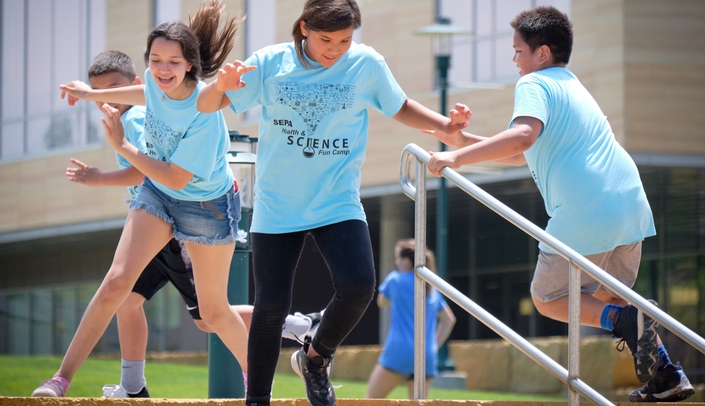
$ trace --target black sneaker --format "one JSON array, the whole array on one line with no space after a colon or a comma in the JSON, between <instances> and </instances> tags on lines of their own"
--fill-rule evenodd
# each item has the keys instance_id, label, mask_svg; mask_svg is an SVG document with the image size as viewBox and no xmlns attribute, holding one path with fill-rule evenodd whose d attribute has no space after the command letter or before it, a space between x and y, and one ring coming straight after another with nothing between
<instances>
[{"instance_id":1,"label":"black sneaker","mask_svg":"<svg viewBox=\"0 0 705 406\"><path fill-rule=\"evenodd\" d=\"M631 402L677 402L688 398L694 394L694 388L693 388L679 363L675 365L671 364L658 368L654 377L641 388L635 390L628 394L628 399Z\"/></svg>"},{"instance_id":2,"label":"black sneaker","mask_svg":"<svg viewBox=\"0 0 705 406\"><path fill-rule=\"evenodd\" d=\"M150 395L146 387L143 387L141 391L136 394L132 394L128 393L128 396L131 398L150 398Z\"/></svg>"},{"instance_id":3,"label":"black sneaker","mask_svg":"<svg viewBox=\"0 0 705 406\"><path fill-rule=\"evenodd\" d=\"M658 355L657 334L658 323L650 317L632 305L628 305L620 310L616 317L612 333L615 338L622 338L617 344L618 351L623 351L625 341L633 356L637 378L642 382L647 382L655 376L659 357ZM650 303L657 305L655 301L649 300Z\"/></svg>"},{"instance_id":4,"label":"black sneaker","mask_svg":"<svg viewBox=\"0 0 705 406\"><path fill-rule=\"evenodd\" d=\"M295 352L292 360L295 358L297 362L294 369L305 381L307 398L311 406L336 406L336 399L334 390L329 380L328 371L328 367L331 363L333 357L326 358L319 356L308 359L306 354L311 342L310 337L307 336L304 343L303 348Z\"/></svg>"}]
</instances>

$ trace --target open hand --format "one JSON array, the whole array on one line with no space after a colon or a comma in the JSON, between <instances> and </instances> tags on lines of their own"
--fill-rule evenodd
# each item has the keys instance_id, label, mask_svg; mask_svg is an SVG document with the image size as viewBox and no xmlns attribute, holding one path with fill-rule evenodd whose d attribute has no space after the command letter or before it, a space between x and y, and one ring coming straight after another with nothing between
<instances>
[{"instance_id":1,"label":"open hand","mask_svg":"<svg viewBox=\"0 0 705 406\"><path fill-rule=\"evenodd\" d=\"M218 70L217 89L224 92L225 91L237 90L246 86L245 82L241 80L242 75L258 68L255 66L247 66L242 61L236 60L235 62L226 64L224 67Z\"/></svg>"},{"instance_id":2,"label":"open hand","mask_svg":"<svg viewBox=\"0 0 705 406\"><path fill-rule=\"evenodd\" d=\"M68 100L69 106L74 106L78 100L87 99L93 89L90 86L83 82L78 80L76 80L66 84L60 85L61 93L61 98L64 99L68 94Z\"/></svg>"},{"instance_id":3,"label":"open hand","mask_svg":"<svg viewBox=\"0 0 705 406\"><path fill-rule=\"evenodd\" d=\"M105 116L100 119L102 123L105 131L106 139L112 148L118 153L123 147L124 143L128 142L124 139L124 129L120 117L120 113L118 110L106 103L101 108Z\"/></svg>"},{"instance_id":4,"label":"open hand","mask_svg":"<svg viewBox=\"0 0 705 406\"><path fill-rule=\"evenodd\" d=\"M70 162L76 166L74 167L68 167L65 173L69 180L72 182L84 184L90 186L100 186L99 179L101 173L100 169L86 165L86 164L74 158L70 158Z\"/></svg>"}]
</instances>

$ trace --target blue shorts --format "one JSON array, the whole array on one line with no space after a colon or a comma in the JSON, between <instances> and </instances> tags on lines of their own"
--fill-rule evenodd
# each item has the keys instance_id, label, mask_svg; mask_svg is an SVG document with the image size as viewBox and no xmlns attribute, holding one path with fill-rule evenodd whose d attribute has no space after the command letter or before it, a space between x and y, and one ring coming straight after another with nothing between
<instances>
[{"instance_id":1,"label":"blue shorts","mask_svg":"<svg viewBox=\"0 0 705 406\"><path fill-rule=\"evenodd\" d=\"M140 191L130 205L130 210L142 209L170 224L174 231L174 238L179 241L196 243L206 245L221 245L230 244L237 241L245 242L245 233L237 228L241 215L240 199L239 192L232 188L224 195L209 201L201 202L180 200L172 198L155 187L149 178L145 178Z\"/></svg>"}]
</instances>

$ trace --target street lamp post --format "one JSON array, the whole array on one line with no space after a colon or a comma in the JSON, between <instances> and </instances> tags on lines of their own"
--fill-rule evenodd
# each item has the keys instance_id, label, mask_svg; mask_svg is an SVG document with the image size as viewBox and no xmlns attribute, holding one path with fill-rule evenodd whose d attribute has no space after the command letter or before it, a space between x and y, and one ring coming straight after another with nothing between
<instances>
[{"instance_id":1,"label":"street lamp post","mask_svg":"<svg viewBox=\"0 0 705 406\"><path fill-rule=\"evenodd\" d=\"M433 50L436 62L437 84L440 90L440 114L447 115L447 109L448 71L450 67L450 61L452 46L451 40L454 35L470 35L469 31L459 27L452 26L449 18L437 17L435 24L418 29L414 32L419 35L432 36ZM436 248L437 270L439 275L442 279L447 280L448 272L448 211L446 178L441 177L438 192L436 215ZM440 371L451 371L455 369L455 365L448 355L447 341L439 350L438 357L438 366ZM446 151L446 145L440 142L440 151Z\"/></svg>"}]
</instances>

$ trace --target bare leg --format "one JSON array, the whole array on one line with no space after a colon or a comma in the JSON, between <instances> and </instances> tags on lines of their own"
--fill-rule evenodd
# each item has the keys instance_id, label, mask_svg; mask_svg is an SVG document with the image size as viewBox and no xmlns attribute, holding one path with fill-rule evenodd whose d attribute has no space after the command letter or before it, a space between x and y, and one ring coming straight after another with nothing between
<instances>
[{"instance_id":1,"label":"bare leg","mask_svg":"<svg viewBox=\"0 0 705 406\"><path fill-rule=\"evenodd\" d=\"M609 292L603 291L597 291L593 296L598 299L606 303L611 304L622 306L627 306L628 302L620 297L616 297L612 296Z\"/></svg>"},{"instance_id":2,"label":"bare leg","mask_svg":"<svg viewBox=\"0 0 705 406\"><path fill-rule=\"evenodd\" d=\"M403 378L383 368L380 364L376 364L372 372L368 381L368 388L366 398L377 399L384 399L397 386L403 382Z\"/></svg>"},{"instance_id":3,"label":"bare leg","mask_svg":"<svg viewBox=\"0 0 705 406\"><path fill-rule=\"evenodd\" d=\"M146 317L143 306L145 299L142 295L131 291L128 297L116 312L118 328L118 333L122 360L140 361L146 359L146 349L148 338L148 327Z\"/></svg>"},{"instance_id":4,"label":"bare leg","mask_svg":"<svg viewBox=\"0 0 705 406\"><path fill-rule=\"evenodd\" d=\"M109 324L119 307L129 295L134 284L142 271L152 259L170 239L172 234L171 226L156 217L142 210L130 210L111 266L103 281L88 306L85 312L59 369L55 375L70 381L91 352Z\"/></svg>"},{"instance_id":5,"label":"bare leg","mask_svg":"<svg viewBox=\"0 0 705 406\"><path fill-rule=\"evenodd\" d=\"M406 382L407 392L408 399L413 399L414 397L414 381L412 380ZM424 392L422 398L422 399L426 399L428 396L429 390L433 379L428 377L425 381L424 386Z\"/></svg>"},{"instance_id":6,"label":"bare leg","mask_svg":"<svg viewBox=\"0 0 705 406\"><path fill-rule=\"evenodd\" d=\"M249 332L252 317L253 307L252 305L232 305L231 307L232 311L236 313L240 316L244 323L247 331ZM194 319L194 322L199 329L210 334L215 332L209 327L207 323L202 320L198 320Z\"/></svg>"},{"instance_id":7,"label":"bare leg","mask_svg":"<svg viewBox=\"0 0 705 406\"><path fill-rule=\"evenodd\" d=\"M606 307L607 303L589 294L582 293L580 299L580 319L581 325L596 327L601 327L600 322L600 317L604 308ZM552 301L544 303L534 300L534 304L540 314L552 319L564 322L568 322L568 306L569 300L568 296L564 296Z\"/></svg>"},{"instance_id":8,"label":"bare leg","mask_svg":"<svg viewBox=\"0 0 705 406\"><path fill-rule=\"evenodd\" d=\"M240 315L229 305L227 295L227 288L230 264L235 244L221 245L205 245L186 242L185 245L192 260L194 277L201 316L204 322L215 332L236 358L240 365L243 372L247 373L247 347L248 331L246 325Z\"/></svg>"}]
</instances>

